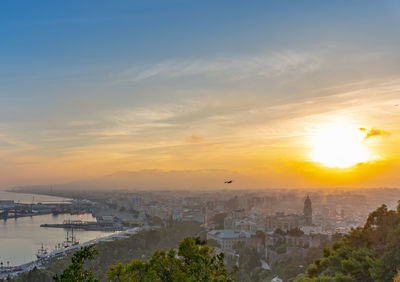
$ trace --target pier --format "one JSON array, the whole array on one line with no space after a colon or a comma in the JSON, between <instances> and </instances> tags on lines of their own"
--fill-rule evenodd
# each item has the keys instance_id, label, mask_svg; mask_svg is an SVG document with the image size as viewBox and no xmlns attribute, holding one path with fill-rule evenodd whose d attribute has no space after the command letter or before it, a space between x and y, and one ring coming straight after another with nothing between
<instances>
[{"instance_id":1,"label":"pier","mask_svg":"<svg viewBox=\"0 0 400 282\"><path fill-rule=\"evenodd\" d=\"M39 227L54 228L76 229L80 229L94 231L122 231L123 227L118 224L114 223L110 224L102 224L96 221L91 221L71 220L66 220L61 224L43 224Z\"/></svg>"}]
</instances>

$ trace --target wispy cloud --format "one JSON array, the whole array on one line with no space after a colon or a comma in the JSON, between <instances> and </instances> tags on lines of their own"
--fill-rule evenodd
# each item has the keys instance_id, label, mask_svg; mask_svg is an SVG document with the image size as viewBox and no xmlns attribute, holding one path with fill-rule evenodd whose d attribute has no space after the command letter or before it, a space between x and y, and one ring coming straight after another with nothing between
<instances>
[{"instance_id":1,"label":"wispy cloud","mask_svg":"<svg viewBox=\"0 0 400 282\"><path fill-rule=\"evenodd\" d=\"M223 76L224 80L235 79L241 79L251 77L260 77L267 78L279 76L294 72L299 73L310 72L316 70L322 61L321 57L304 52L290 50L279 52L270 52L265 54L250 56L244 56L240 55L228 57L217 57L197 59L172 59L159 62L151 65L143 66L133 67L124 71L117 76L120 81L128 81L137 82L145 80L160 78L174 79L191 76L217 76L221 78Z\"/></svg>"},{"instance_id":2,"label":"wispy cloud","mask_svg":"<svg viewBox=\"0 0 400 282\"><path fill-rule=\"evenodd\" d=\"M179 129L183 126L182 119L185 116L193 114L203 108L206 104L193 101L187 101L185 102L154 105L150 106L126 108L113 112L107 113L103 118L103 126L101 127L93 128L89 126L86 131L81 132L80 135L93 135L109 137L132 136L147 136L146 134L156 135L162 131L168 130L171 131Z\"/></svg>"},{"instance_id":3,"label":"wispy cloud","mask_svg":"<svg viewBox=\"0 0 400 282\"><path fill-rule=\"evenodd\" d=\"M185 139L185 143L192 144L197 144L206 142L206 139L204 137L195 135L192 135L186 138Z\"/></svg>"}]
</instances>

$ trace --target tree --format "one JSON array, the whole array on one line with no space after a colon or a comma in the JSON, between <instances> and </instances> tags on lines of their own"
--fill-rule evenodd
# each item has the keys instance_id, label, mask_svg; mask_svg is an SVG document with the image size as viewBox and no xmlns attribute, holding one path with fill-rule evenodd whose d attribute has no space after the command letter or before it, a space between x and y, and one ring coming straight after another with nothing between
<instances>
[{"instance_id":1,"label":"tree","mask_svg":"<svg viewBox=\"0 0 400 282\"><path fill-rule=\"evenodd\" d=\"M388 241L385 247L385 251L383 255L377 260L370 271L373 278L377 281L390 281L394 277L398 270L400 266L400 226L398 226L396 230L390 233L387 241Z\"/></svg>"},{"instance_id":2,"label":"tree","mask_svg":"<svg viewBox=\"0 0 400 282\"><path fill-rule=\"evenodd\" d=\"M282 229L278 228L276 230L275 228L274 234L278 235L285 236L286 234Z\"/></svg>"},{"instance_id":3,"label":"tree","mask_svg":"<svg viewBox=\"0 0 400 282\"><path fill-rule=\"evenodd\" d=\"M304 233L301 229L297 228L293 228L295 229L289 229L291 230L287 231L287 235L293 236L297 236L299 237L303 235L304 235Z\"/></svg>"},{"instance_id":4,"label":"tree","mask_svg":"<svg viewBox=\"0 0 400 282\"><path fill-rule=\"evenodd\" d=\"M238 271L235 273L235 277L237 277L238 281L255 281L256 279L257 271L261 269L261 264L260 260L261 256L257 252L255 248L247 246L244 244L238 244L237 255L238 253Z\"/></svg>"},{"instance_id":5,"label":"tree","mask_svg":"<svg viewBox=\"0 0 400 282\"><path fill-rule=\"evenodd\" d=\"M110 267L106 277L111 281L119 282L126 281L161 281L165 282L174 281L232 281L231 276L224 264L224 257L223 253L215 254L213 249L205 242L198 239L186 238L179 245L178 251L171 249L167 252L164 250L156 250L149 261L144 261L140 259L135 259L125 265L121 263Z\"/></svg>"},{"instance_id":6,"label":"tree","mask_svg":"<svg viewBox=\"0 0 400 282\"><path fill-rule=\"evenodd\" d=\"M387 209L386 205L383 205L370 214L363 228L354 229L350 234L346 235L339 241L333 244L331 249L325 249L323 258L315 260L307 269L305 274L298 276L296 282L313 281L383 281L392 281L393 277L399 278L396 274L400 268L400 201L396 211Z\"/></svg>"},{"instance_id":7,"label":"tree","mask_svg":"<svg viewBox=\"0 0 400 282\"><path fill-rule=\"evenodd\" d=\"M74 253L71 259L71 263L63 272L60 276L56 275L53 277L54 281L67 282L79 281L80 282L95 282L101 280L96 279L92 271L84 268L85 261L89 259L93 259L98 252L93 245L83 247L78 251Z\"/></svg>"},{"instance_id":8,"label":"tree","mask_svg":"<svg viewBox=\"0 0 400 282\"><path fill-rule=\"evenodd\" d=\"M52 276L47 274L46 270L42 269L37 269L39 268L35 267L34 268L27 272L22 273L19 275L10 279L10 281L17 282L29 281L30 282L49 282L53 281Z\"/></svg>"}]
</instances>

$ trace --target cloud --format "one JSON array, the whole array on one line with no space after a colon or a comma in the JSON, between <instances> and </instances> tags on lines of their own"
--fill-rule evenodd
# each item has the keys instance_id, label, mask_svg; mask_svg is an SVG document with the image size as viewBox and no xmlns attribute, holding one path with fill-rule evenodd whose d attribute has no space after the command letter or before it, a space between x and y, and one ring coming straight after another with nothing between
<instances>
[{"instance_id":1,"label":"cloud","mask_svg":"<svg viewBox=\"0 0 400 282\"><path fill-rule=\"evenodd\" d=\"M185 141L186 143L193 144L205 143L206 141L206 139L205 138L200 136L193 135L191 136L186 138Z\"/></svg>"},{"instance_id":2,"label":"cloud","mask_svg":"<svg viewBox=\"0 0 400 282\"><path fill-rule=\"evenodd\" d=\"M65 125L68 127L85 127L94 126L98 124L99 123L98 121L90 120L72 120Z\"/></svg>"},{"instance_id":3,"label":"cloud","mask_svg":"<svg viewBox=\"0 0 400 282\"><path fill-rule=\"evenodd\" d=\"M321 58L312 54L290 50L278 52L269 52L265 54L246 56L241 55L228 57L219 57L195 59L174 59L162 61L148 66L141 66L128 69L117 75L119 81L128 81L137 82L151 79L160 78L173 79L191 76L204 76L206 75L226 80L234 80L248 78L259 77L266 78L275 77L290 73L302 73L314 71L321 63Z\"/></svg>"},{"instance_id":4,"label":"cloud","mask_svg":"<svg viewBox=\"0 0 400 282\"><path fill-rule=\"evenodd\" d=\"M187 101L179 103L170 103L166 104L152 105L145 107L138 107L126 108L110 112L104 116L102 122L103 126L95 127L88 127L86 131L79 133L83 136L91 136L89 135L100 136L118 137L125 136L145 136L149 134L153 135L156 134L165 135L167 131L174 131L182 129L187 122L188 124L188 116L192 115L199 111L205 107L205 103L198 103L195 101Z\"/></svg>"},{"instance_id":5,"label":"cloud","mask_svg":"<svg viewBox=\"0 0 400 282\"><path fill-rule=\"evenodd\" d=\"M366 133L365 140L371 138L371 137L382 136L389 136L391 135L389 131L387 131L375 128L369 129L369 130L365 128L360 128L360 130Z\"/></svg>"}]
</instances>

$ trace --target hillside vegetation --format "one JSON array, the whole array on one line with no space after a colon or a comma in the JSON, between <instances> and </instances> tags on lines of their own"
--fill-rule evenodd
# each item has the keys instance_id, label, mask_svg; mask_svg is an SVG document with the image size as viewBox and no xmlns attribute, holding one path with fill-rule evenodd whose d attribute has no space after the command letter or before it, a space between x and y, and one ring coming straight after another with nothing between
<instances>
[{"instance_id":1,"label":"hillside vegetation","mask_svg":"<svg viewBox=\"0 0 400 282\"><path fill-rule=\"evenodd\" d=\"M387 282L392 281L400 268L400 201L397 210L388 210L387 206L383 205L370 214L364 227L355 229L349 234L344 236L340 241L336 242L329 248L324 249L324 254L322 258L316 260L307 268L305 273L296 278L295 282L314 282L318 281L331 282L338 281Z\"/></svg>"}]
</instances>

